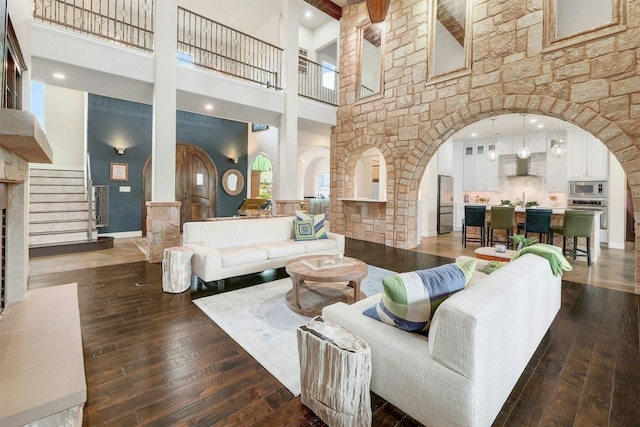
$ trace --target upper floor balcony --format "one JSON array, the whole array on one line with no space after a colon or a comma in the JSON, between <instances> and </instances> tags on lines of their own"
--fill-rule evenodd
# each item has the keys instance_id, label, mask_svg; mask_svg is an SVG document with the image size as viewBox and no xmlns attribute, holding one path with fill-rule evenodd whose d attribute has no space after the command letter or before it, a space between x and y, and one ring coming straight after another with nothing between
<instances>
[{"instance_id":1,"label":"upper floor balcony","mask_svg":"<svg viewBox=\"0 0 640 427\"><path fill-rule=\"evenodd\" d=\"M176 61L179 75L192 72L201 83L207 80L202 74L209 75L215 74L229 83L231 93L239 93L238 85L255 87L277 94L287 90L283 77L283 50L279 47L182 7L177 8L177 54ZM152 76L131 77L137 73L152 73L147 62L153 61L155 23L154 18L154 9L158 0L34 0L34 21L51 26L47 37L40 32L47 32L45 25L37 26L35 40L42 40L51 37L68 40L67 47L71 37L88 36L102 45L88 50L104 50L105 43L118 47L118 51L110 54L117 62L117 56L138 57L136 61L124 61L120 62L135 69L121 72L124 76L140 80L153 80ZM333 107L337 105L338 73L330 62L317 63L306 57L306 49L300 47L298 59L298 83L297 92L299 96ZM34 63L38 63L39 52L48 59L73 64L73 59L54 58L42 48L34 47ZM182 88L188 92L207 92L202 87ZM149 92L153 89L148 85L143 91ZM246 121L254 121L249 113ZM265 95L267 106L270 96ZM108 69L110 64L103 64Z\"/></svg>"}]
</instances>

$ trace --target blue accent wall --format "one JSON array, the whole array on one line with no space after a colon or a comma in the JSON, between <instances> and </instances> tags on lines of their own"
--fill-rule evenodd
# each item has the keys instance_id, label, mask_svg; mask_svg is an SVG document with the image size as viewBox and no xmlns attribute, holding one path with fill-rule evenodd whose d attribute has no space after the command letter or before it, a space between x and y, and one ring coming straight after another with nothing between
<instances>
[{"instance_id":1,"label":"blue accent wall","mask_svg":"<svg viewBox=\"0 0 640 427\"><path fill-rule=\"evenodd\" d=\"M139 231L142 227L142 213L143 199L142 176L144 164L152 152L152 105L143 104L91 94L88 98L87 131L87 139L88 151L91 155L91 172L94 185L109 185L110 200L109 207L109 226L98 229L101 233L109 233L131 231ZM218 176L218 183L216 204L217 210L216 216L233 216L244 199L246 191L237 196L228 196L221 187L221 177L228 169L237 168L246 179L248 140L247 124L183 111L177 111L177 142L192 144L204 150L211 158L215 164ZM110 181L110 166L111 162L128 164L128 181ZM115 150L116 145L126 147L125 155L118 155ZM238 157L238 164L233 164L228 161L228 157ZM121 186L130 187L130 192L119 192Z\"/></svg>"}]
</instances>

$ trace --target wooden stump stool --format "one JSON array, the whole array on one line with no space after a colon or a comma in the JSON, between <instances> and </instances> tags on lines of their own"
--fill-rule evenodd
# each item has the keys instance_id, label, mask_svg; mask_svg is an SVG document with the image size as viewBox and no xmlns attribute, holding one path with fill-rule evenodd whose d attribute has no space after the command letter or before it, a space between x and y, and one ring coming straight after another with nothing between
<instances>
[{"instance_id":1,"label":"wooden stump stool","mask_svg":"<svg viewBox=\"0 0 640 427\"><path fill-rule=\"evenodd\" d=\"M317 317L297 329L297 334L301 376L301 402L309 408L328 425L349 427L370 426L372 417L370 395L371 363L371 350L367 343L335 323L324 321L321 317Z\"/></svg>"},{"instance_id":2,"label":"wooden stump stool","mask_svg":"<svg viewBox=\"0 0 640 427\"><path fill-rule=\"evenodd\" d=\"M185 247L170 247L163 250L162 275L163 291L171 293L180 293L185 291L190 288L191 282L191 260L193 253L191 250Z\"/></svg>"}]
</instances>

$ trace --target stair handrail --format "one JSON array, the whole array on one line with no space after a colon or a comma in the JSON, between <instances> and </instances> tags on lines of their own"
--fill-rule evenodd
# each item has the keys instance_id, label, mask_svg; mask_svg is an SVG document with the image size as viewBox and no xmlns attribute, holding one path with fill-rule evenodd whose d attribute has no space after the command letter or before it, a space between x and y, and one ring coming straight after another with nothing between
<instances>
[{"instance_id":1,"label":"stair handrail","mask_svg":"<svg viewBox=\"0 0 640 427\"><path fill-rule=\"evenodd\" d=\"M87 152L86 157L85 168L84 173L86 178L85 181L85 191L88 207L88 223L87 236L88 240L92 240L92 231L94 218L93 209L93 189L91 176L90 159L90 152Z\"/></svg>"}]
</instances>

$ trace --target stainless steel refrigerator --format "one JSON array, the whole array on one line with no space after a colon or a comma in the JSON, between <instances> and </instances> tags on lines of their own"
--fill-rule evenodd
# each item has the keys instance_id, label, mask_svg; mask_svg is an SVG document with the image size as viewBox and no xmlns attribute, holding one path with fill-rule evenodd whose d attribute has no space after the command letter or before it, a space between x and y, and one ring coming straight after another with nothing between
<instances>
[{"instance_id":1,"label":"stainless steel refrigerator","mask_svg":"<svg viewBox=\"0 0 640 427\"><path fill-rule=\"evenodd\" d=\"M437 233L442 234L451 232L453 228L453 177L444 175L438 175L438 195L437 218Z\"/></svg>"}]
</instances>

